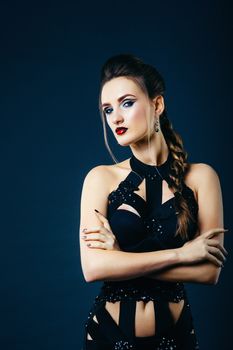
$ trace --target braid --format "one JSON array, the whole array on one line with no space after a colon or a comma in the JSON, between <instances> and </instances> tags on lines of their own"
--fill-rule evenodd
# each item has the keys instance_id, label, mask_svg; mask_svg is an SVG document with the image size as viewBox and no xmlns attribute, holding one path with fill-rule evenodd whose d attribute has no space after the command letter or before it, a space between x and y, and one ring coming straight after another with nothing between
<instances>
[{"instance_id":1,"label":"braid","mask_svg":"<svg viewBox=\"0 0 233 350\"><path fill-rule=\"evenodd\" d=\"M187 232L188 230L189 220L195 221L192 214L189 209L188 204L186 200L182 195L183 186L184 182L184 177L190 166L187 162L187 153L184 148L182 140L179 134L174 130L172 125L167 116L166 108L164 110L160 118L161 129L162 131L173 159L171 167L171 172L169 176L171 180L169 187L173 192L175 196L175 207L177 214L177 220L178 218L177 226L176 235L180 234L183 239L188 238Z\"/></svg>"}]
</instances>

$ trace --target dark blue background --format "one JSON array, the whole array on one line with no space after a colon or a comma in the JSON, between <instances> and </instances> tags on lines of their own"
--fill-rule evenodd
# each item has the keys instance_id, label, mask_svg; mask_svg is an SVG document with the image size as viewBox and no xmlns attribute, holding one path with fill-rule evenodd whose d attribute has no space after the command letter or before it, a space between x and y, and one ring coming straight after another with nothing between
<instances>
[{"instance_id":1,"label":"dark blue background","mask_svg":"<svg viewBox=\"0 0 233 350\"><path fill-rule=\"evenodd\" d=\"M72 350L81 349L84 322L94 297L100 288L100 283L85 283L80 266L79 245L78 239L79 227L80 194L84 177L91 168L100 164L112 164L111 159L104 145L101 121L98 111L98 95L99 73L101 66L109 56L124 52L136 54L148 62L155 65L165 78L167 90L165 103L174 128L181 134L191 162L203 162L212 165L219 175L223 191L225 226L230 230L226 235L225 243L230 255L216 286L187 285L201 349L229 349L232 332L232 196L232 35L230 7L226 1L158 1L135 3L111 2L77 5L77 2L1 1L0 21L1 49L0 59L1 65L1 108L1 222L1 280L0 285L1 321L0 332L2 349L32 350L41 349ZM130 156L129 149L120 149L109 133L110 142L116 156L120 161Z\"/></svg>"}]
</instances>

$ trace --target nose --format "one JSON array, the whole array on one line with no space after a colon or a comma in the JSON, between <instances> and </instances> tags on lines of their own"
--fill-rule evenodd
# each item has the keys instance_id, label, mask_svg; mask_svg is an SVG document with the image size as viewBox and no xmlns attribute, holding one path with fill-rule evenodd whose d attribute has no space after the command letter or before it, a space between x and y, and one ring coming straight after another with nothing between
<instances>
[{"instance_id":1,"label":"nose","mask_svg":"<svg viewBox=\"0 0 233 350\"><path fill-rule=\"evenodd\" d=\"M112 113L112 122L113 124L117 124L123 121L124 119L122 115L119 111L114 112L116 113Z\"/></svg>"}]
</instances>

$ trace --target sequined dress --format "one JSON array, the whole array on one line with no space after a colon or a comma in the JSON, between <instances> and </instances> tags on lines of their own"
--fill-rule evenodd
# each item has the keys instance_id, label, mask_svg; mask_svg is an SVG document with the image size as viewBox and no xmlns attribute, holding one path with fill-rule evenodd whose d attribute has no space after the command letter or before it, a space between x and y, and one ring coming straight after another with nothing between
<instances>
[{"instance_id":1,"label":"sequined dress","mask_svg":"<svg viewBox=\"0 0 233 350\"><path fill-rule=\"evenodd\" d=\"M151 350L190 350L199 349L190 306L185 288L183 283L167 282L144 277L121 281L104 281L100 291L90 309L85 325L83 345L83 350L108 350L112 349ZM170 178L172 157L170 152L165 162L156 167L142 162L132 154L130 161L131 170L127 177L119 183L118 187L108 195L108 209L107 216L112 230L122 250L129 252L147 252L181 247L186 241L193 238L197 229L197 222L198 204L191 189L183 182L182 194L187 200L194 220L190 222L188 233L188 239L184 240L180 235L174 236L177 224L177 210L175 204L175 195L162 204L162 181L170 182ZM156 324L155 335L148 337L135 337L135 319L136 303L142 299L146 303L152 300L156 317ZM106 301L114 303L120 301L119 325L115 322L105 307ZM184 304L178 319L175 323L168 305L169 301L177 303L183 299ZM136 193L140 184L145 178L146 200ZM136 212L120 207L123 203L131 206ZM94 315L98 321L93 320ZM92 338L88 339L87 334Z\"/></svg>"}]
</instances>

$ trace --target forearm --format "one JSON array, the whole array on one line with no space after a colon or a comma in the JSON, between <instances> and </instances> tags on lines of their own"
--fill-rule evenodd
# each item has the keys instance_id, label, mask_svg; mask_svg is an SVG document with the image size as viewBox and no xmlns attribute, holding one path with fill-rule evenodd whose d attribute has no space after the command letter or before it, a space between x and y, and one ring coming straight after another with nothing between
<instances>
[{"instance_id":1,"label":"forearm","mask_svg":"<svg viewBox=\"0 0 233 350\"><path fill-rule=\"evenodd\" d=\"M159 251L147 252L139 253L109 250L94 249L88 259L88 253L86 256L86 264L83 260L82 264L85 269L83 268L85 278L87 282L106 280L126 280L135 278L157 272L165 268L173 266L181 263L178 249L171 249Z\"/></svg>"},{"instance_id":2,"label":"forearm","mask_svg":"<svg viewBox=\"0 0 233 350\"><path fill-rule=\"evenodd\" d=\"M155 273L149 274L146 277L164 281L173 282L190 282L195 283L216 284L217 282L222 268L216 266L210 262L203 262L198 264L190 265L186 265L171 267L167 268L162 271L159 271Z\"/></svg>"}]
</instances>

